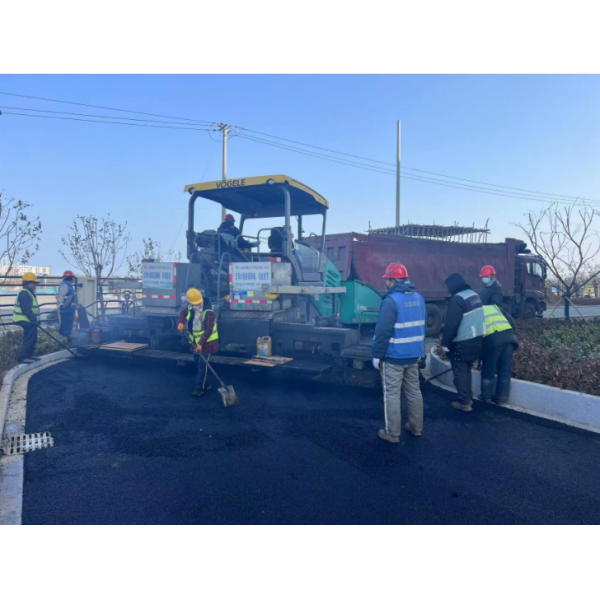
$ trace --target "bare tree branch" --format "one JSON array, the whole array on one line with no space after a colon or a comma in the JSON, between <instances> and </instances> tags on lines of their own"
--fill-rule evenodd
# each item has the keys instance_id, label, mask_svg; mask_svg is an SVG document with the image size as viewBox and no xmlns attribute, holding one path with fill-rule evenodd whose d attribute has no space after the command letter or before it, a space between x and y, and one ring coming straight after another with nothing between
<instances>
[{"instance_id":1,"label":"bare tree branch","mask_svg":"<svg viewBox=\"0 0 600 600\"><path fill-rule=\"evenodd\" d=\"M600 219L600 212L594 208L584 204L559 208L556 203L536 213L527 213L527 224L516 224L526 236L533 249L545 262L553 280L561 287L565 298L565 310L568 317L568 300L588 283L600 275L600 263L598 257L600 250L600 236L594 227Z\"/></svg>"},{"instance_id":2,"label":"bare tree branch","mask_svg":"<svg viewBox=\"0 0 600 600\"><path fill-rule=\"evenodd\" d=\"M0 261L7 267L5 275L9 275L15 263L26 264L38 250L42 232L42 225L39 217L31 218L27 214L32 205L21 200L6 196L0 191Z\"/></svg>"},{"instance_id":3,"label":"bare tree branch","mask_svg":"<svg viewBox=\"0 0 600 600\"><path fill-rule=\"evenodd\" d=\"M66 237L61 238L66 250L60 250L61 254L69 264L80 270L87 276L93 276L98 278L98 284L118 271L125 259L125 254L130 237L127 231L127 221L123 224L116 222L109 214L106 218L101 218L99 222L98 217L77 215Z\"/></svg>"}]
</instances>

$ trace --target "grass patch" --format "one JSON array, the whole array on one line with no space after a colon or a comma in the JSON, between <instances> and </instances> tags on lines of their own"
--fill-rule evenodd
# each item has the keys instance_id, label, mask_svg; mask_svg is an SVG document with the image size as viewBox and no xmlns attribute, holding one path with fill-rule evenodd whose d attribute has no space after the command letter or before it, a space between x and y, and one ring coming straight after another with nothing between
<instances>
[{"instance_id":1,"label":"grass patch","mask_svg":"<svg viewBox=\"0 0 600 600\"><path fill-rule=\"evenodd\" d=\"M21 347L23 335L23 330L19 327L14 328L2 328L7 330L0 333L0 382L7 372L18 364L18 355ZM38 338L35 350L35 356L40 356L54 352L63 349L61 346L42 332L38 330ZM66 339L58 333L57 329L53 328L48 328L51 334L64 343L68 345Z\"/></svg>"}]
</instances>

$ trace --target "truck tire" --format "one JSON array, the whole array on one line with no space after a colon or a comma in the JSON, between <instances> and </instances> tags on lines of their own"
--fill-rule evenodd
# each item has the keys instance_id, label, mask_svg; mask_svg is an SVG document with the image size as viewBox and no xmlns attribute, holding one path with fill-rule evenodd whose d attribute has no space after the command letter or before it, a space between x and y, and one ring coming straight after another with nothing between
<instances>
[{"instance_id":1,"label":"truck tire","mask_svg":"<svg viewBox=\"0 0 600 600\"><path fill-rule=\"evenodd\" d=\"M434 337L438 336L441 330L443 324L443 320L441 311L437 305L433 304L426 304L426 337Z\"/></svg>"},{"instance_id":2,"label":"truck tire","mask_svg":"<svg viewBox=\"0 0 600 600\"><path fill-rule=\"evenodd\" d=\"M523 317L526 319L532 319L536 317L536 310L534 304L530 302L526 302L524 308Z\"/></svg>"}]
</instances>

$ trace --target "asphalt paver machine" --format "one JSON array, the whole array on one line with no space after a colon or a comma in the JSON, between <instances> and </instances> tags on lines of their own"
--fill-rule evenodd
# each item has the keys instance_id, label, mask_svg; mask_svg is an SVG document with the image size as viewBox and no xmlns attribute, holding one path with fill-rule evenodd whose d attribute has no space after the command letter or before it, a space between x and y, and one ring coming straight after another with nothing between
<instances>
[{"instance_id":1,"label":"asphalt paver machine","mask_svg":"<svg viewBox=\"0 0 600 600\"><path fill-rule=\"evenodd\" d=\"M341 370L362 371L370 356L370 341L359 326L344 326L340 318L347 291L337 267L325 256L325 246L328 203L318 192L287 175L268 175L187 185L184 190L189 196L187 243L187 263L143 262L142 267L142 309L135 317L120 315L110 318L106 333L109 339L127 337L137 340L149 340L152 349L176 350L181 338L176 331L178 313L185 304L185 294L191 286L200 289L218 318L221 362L257 354L257 340L266 336L271 338L273 355L296 358L288 365L301 365L303 357L313 365L338 366ZM202 201L212 201L239 215L239 237L224 234L201 223ZM322 217L321 248L313 248L304 237L303 217L315 215ZM252 219L268 219L269 227L263 227L253 236L244 234L244 227ZM376 315L381 298L375 291L371 316Z\"/></svg>"}]
</instances>

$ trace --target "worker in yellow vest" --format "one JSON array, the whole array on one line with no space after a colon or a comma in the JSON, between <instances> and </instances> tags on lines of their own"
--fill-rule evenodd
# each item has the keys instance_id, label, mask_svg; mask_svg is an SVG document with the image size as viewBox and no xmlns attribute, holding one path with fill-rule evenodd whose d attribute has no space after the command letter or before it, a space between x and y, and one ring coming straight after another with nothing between
<instances>
[{"instance_id":1,"label":"worker in yellow vest","mask_svg":"<svg viewBox=\"0 0 600 600\"><path fill-rule=\"evenodd\" d=\"M218 339L218 328L215 313L209 309L204 310L204 299L201 292L195 288L191 288L186 295L187 306L180 311L178 328L179 332L187 332L187 336L193 345L193 351L197 354L202 353L209 362L211 355L217 353L219 348ZM212 388L206 387L208 371L208 367L199 356L195 356L197 367L196 385L192 395L201 396Z\"/></svg>"},{"instance_id":2,"label":"worker in yellow vest","mask_svg":"<svg viewBox=\"0 0 600 600\"><path fill-rule=\"evenodd\" d=\"M519 347L514 331L515 322L510 314L504 312L495 304L484 306L484 311L486 330L483 338L481 384L481 400L502 404L508 402L510 391L510 384L512 373L513 352Z\"/></svg>"},{"instance_id":3,"label":"worker in yellow vest","mask_svg":"<svg viewBox=\"0 0 600 600\"><path fill-rule=\"evenodd\" d=\"M28 272L23 275L22 286L23 286L16 299L13 312L13 322L23 328L23 341L18 357L19 363L31 363L41 359L33 357L37 340L37 324L40 318L40 310L35 292L38 280L34 273Z\"/></svg>"}]
</instances>

